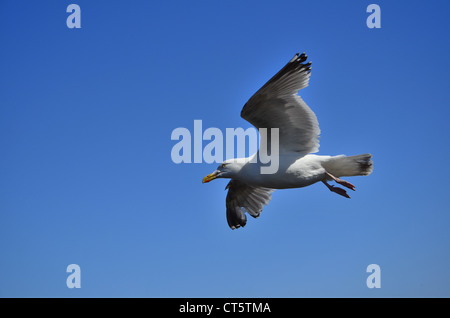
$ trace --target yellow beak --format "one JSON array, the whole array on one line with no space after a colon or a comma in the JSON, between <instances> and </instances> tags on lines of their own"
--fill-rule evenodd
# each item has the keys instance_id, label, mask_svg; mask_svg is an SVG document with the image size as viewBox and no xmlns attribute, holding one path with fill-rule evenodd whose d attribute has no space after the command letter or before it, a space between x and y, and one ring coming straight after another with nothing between
<instances>
[{"instance_id":1,"label":"yellow beak","mask_svg":"<svg viewBox=\"0 0 450 318\"><path fill-rule=\"evenodd\" d=\"M212 173L208 175L203 178L202 183L206 183L211 181L217 178L218 174L219 173L215 171L215 172Z\"/></svg>"}]
</instances>

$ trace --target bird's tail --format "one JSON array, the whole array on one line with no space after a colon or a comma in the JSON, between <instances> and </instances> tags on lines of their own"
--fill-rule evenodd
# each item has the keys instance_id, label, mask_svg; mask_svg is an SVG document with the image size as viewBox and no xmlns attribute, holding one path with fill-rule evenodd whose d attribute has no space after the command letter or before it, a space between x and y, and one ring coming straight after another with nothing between
<instances>
[{"instance_id":1,"label":"bird's tail","mask_svg":"<svg viewBox=\"0 0 450 318\"><path fill-rule=\"evenodd\" d=\"M371 160L372 156L371 154L361 154L363 155L349 156L342 155L331 157L322 164L326 171L336 177L347 176L363 176L371 174L373 170L373 161Z\"/></svg>"}]
</instances>

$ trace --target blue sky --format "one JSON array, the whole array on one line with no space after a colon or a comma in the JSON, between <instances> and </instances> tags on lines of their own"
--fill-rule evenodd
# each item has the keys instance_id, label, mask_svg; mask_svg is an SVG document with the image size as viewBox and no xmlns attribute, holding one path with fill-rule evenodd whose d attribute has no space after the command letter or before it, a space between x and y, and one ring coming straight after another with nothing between
<instances>
[{"instance_id":1,"label":"blue sky","mask_svg":"<svg viewBox=\"0 0 450 318\"><path fill-rule=\"evenodd\" d=\"M450 297L450 218L449 199L449 101L450 45L447 1L373 1L166 1L80 1L0 1L0 297ZM202 185L202 177L216 169L216 164L174 164L171 159L171 132L178 127L193 129L194 120L201 119L205 128L252 127L238 115L246 101L298 51L307 53L313 65L310 86L299 93L317 115L322 130L320 155L373 153L375 172L370 176L347 179L358 187L350 201L328 191L321 183L302 189L276 191L258 220L249 218L246 228L233 231L226 226L224 179ZM68 29L66 7L73 2L81 7L81 29ZM366 7L373 2L381 7L381 29L368 29ZM73 262L81 267L81 289L68 289L66 267ZM381 289L366 288L367 265L378 264L381 268Z\"/></svg>"}]
</instances>

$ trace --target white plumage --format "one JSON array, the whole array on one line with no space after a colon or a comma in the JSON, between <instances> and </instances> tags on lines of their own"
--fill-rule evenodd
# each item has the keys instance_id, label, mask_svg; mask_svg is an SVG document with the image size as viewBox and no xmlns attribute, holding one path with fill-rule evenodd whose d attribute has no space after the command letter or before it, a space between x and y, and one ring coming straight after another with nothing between
<instances>
[{"instance_id":1,"label":"white plumage","mask_svg":"<svg viewBox=\"0 0 450 318\"><path fill-rule=\"evenodd\" d=\"M250 98L241 111L241 116L257 128L279 128L279 166L275 173L261 174L261 167L266 166L258 160L259 152L247 158L238 158L225 161L215 171L204 178L203 183L208 182L216 178L232 178L227 187L228 191L226 202L228 224L233 229L246 225L245 211L254 217L258 217L264 207L271 199L271 194L275 189L298 188L308 186L321 180L331 191L349 198L345 190L327 183L332 180L352 190L356 187L352 184L338 178L344 176L369 175L373 169L370 153L366 154L348 157L343 155L335 156L322 156L310 154L318 151L320 131L318 121L315 114L297 94L299 90L308 86L310 76L311 62L305 63L307 55L297 53L287 64ZM260 149L271 149L270 136L267 142L262 138Z\"/></svg>"}]
</instances>

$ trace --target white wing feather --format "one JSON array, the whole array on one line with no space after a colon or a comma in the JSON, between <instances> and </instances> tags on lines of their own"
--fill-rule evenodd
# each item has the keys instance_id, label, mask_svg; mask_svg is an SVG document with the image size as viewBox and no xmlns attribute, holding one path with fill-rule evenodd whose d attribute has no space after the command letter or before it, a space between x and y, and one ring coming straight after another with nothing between
<instances>
[{"instance_id":1,"label":"white wing feather","mask_svg":"<svg viewBox=\"0 0 450 318\"><path fill-rule=\"evenodd\" d=\"M310 63L302 64L308 57L304 54L297 54L274 76L259 90L254 94L244 106L241 112L241 117L245 119L259 129L262 128L279 128L279 146L280 154L284 152L294 152L305 155L309 153L313 153L318 151L320 130L317 118L315 114L297 94L299 90L308 86L310 75Z\"/></svg>"}]
</instances>

